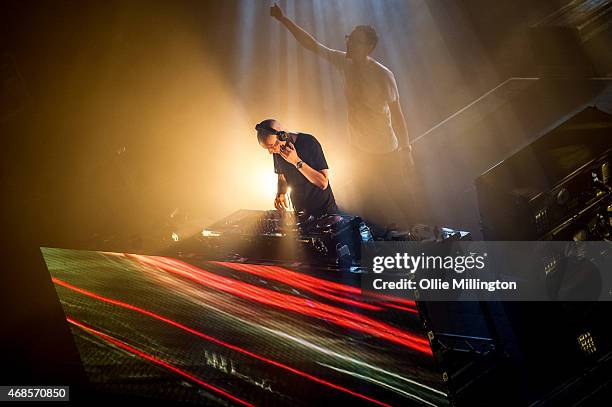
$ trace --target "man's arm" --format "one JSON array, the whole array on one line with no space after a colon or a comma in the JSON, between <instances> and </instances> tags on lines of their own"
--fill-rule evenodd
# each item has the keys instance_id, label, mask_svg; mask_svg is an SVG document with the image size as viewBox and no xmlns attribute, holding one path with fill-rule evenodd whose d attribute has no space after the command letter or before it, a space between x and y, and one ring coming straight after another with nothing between
<instances>
[{"instance_id":1,"label":"man's arm","mask_svg":"<svg viewBox=\"0 0 612 407\"><path fill-rule=\"evenodd\" d=\"M299 170L310 182L319 188L323 190L327 188L329 184L328 175L328 170L326 169L318 171L309 166L304 162L302 166Z\"/></svg>"},{"instance_id":2,"label":"man's arm","mask_svg":"<svg viewBox=\"0 0 612 407\"><path fill-rule=\"evenodd\" d=\"M392 126L397 137L398 137L399 147L402 152L404 152L404 162L408 170L412 169L415 163L412 153L412 148L410 144L409 136L406 123L400 103L399 98L389 104Z\"/></svg>"},{"instance_id":3,"label":"man's arm","mask_svg":"<svg viewBox=\"0 0 612 407\"><path fill-rule=\"evenodd\" d=\"M278 173L277 190L277 194L283 194L287 193L288 187L288 185L285 177L284 174L280 173L279 175Z\"/></svg>"},{"instance_id":4,"label":"man's arm","mask_svg":"<svg viewBox=\"0 0 612 407\"><path fill-rule=\"evenodd\" d=\"M277 188L277 192L276 197L274 201L274 205L277 210L282 211L288 209L288 206L286 198L286 194L288 189L288 185L284 174L280 173L278 175Z\"/></svg>"},{"instance_id":5,"label":"man's arm","mask_svg":"<svg viewBox=\"0 0 612 407\"><path fill-rule=\"evenodd\" d=\"M400 149L411 150L409 136L405 119L401 105L399 95L397 84L395 77L391 71L387 70L387 81L388 103L391 119L391 124L398 139Z\"/></svg>"},{"instance_id":6,"label":"man's arm","mask_svg":"<svg viewBox=\"0 0 612 407\"><path fill-rule=\"evenodd\" d=\"M395 133L398 138L400 148L409 148L410 144L408 132L406 123L399 99L389 103L389 108L391 116L391 122L393 129Z\"/></svg>"},{"instance_id":7,"label":"man's arm","mask_svg":"<svg viewBox=\"0 0 612 407\"><path fill-rule=\"evenodd\" d=\"M307 163L303 162L292 145L288 144L286 148L282 150L280 154L286 161L295 166L301 161L301 168L298 169L302 175L306 177L308 181L323 190L327 188L329 184L328 175L328 169L317 170L308 165Z\"/></svg>"},{"instance_id":8,"label":"man's arm","mask_svg":"<svg viewBox=\"0 0 612 407\"><path fill-rule=\"evenodd\" d=\"M314 37L299 26L289 18L285 16L281 8L275 3L270 9L270 14L285 26L292 34L297 41L305 48L323 57L329 57L332 52L340 52L331 49L318 42Z\"/></svg>"}]
</instances>

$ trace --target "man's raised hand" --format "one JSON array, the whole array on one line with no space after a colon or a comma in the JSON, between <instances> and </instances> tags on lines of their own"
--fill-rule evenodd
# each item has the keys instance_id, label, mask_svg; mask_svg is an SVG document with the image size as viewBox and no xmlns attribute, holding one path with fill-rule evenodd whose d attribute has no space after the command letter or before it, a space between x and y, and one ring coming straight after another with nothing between
<instances>
[{"instance_id":1,"label":"man's raised hand","mask_svg":"<svg viewBox=\"0 0 612 407\"><path fill-rule=\"evenodd\" d=\"M282 9L276 4L278 3L274 3L274 5L270 7L270 15L280 21L284 16Z\"/></svg>"},{"instance_id":2,"label":"man's raised hand","mask_svg":"<svg viewBox=\"0 0 612 407\"><path fill-rule=\"evenodd\" d=\"M300 157L298 156L297 152L292 144L288 143L286 143L281 149L280 153L281 157L285 159L289 164L295 165L300 161Z\"/></svg>"}]
</instances>

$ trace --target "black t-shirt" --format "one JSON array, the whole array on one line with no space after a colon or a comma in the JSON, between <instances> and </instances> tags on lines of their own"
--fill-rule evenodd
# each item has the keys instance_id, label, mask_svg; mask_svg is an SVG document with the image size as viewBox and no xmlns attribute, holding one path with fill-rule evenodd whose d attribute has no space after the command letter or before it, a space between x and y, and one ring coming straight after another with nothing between
<instances>
[{"instance_id":1,"label":"black t-shirt","mask_svg":"<svg viewBox=\"0 0 612 407\"><path fill-rule=\"evenodd\" d=\"M274 168L275 173L284 175L291 190L290 195L293 205L296 211L303 211L308 215L319 216L325 214L336 213L338 211L332 189L330 185L324 190L314 185L293 165L287 162L283 157L278 154L273 154ZM311 135L303 133L298 133L294 145L297 153L301 160L317 171L329 169L321 146L317 139Z\"/></svg>"}]
</instances>

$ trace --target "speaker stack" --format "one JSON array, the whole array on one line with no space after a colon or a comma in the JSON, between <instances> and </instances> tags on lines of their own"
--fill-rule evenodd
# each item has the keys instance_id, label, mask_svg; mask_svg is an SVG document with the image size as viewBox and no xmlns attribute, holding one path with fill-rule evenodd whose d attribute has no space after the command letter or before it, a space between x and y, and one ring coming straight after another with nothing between
<instances>
[{"instance_id":1,"label":"speaker stack","mask_svg":"<svg viewBox=\"0 0 612 407\"><path fill-rule=\"evenodd\" d=\"M560 241L609 241L612 236L612 181L610 175L610 164L612 160L612 116L594 107L588 107L554 129L485 172L475 181L484 240L507 241L555 240ZM610 380L611 348L612 339L605 326L611 310L608 302L510 302L486 304L494 341L517 376L508 378L509 392L522 403L538 405L552 405L558 402L569 403L578 402L581 398L598 397L596 389L605 389Z\"/></svg>"}]
</instances>

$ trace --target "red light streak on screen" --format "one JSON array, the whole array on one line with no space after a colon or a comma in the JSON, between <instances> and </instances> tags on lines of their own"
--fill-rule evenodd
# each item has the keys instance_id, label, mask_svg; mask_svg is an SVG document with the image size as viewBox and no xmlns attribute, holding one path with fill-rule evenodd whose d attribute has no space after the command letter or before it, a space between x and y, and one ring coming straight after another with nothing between
<instances>
[{"instance_id":1,"label":"red light streak on screen","mask_svg":"<svg viewBox=\"0 0 612 407\"><path fill-rule=\"evenodd\" d=\"M54 283L92 298L108 303L132 310L167 323L204 339L238 352L283 369L318 383L340 391L382 406L388 406L387 404L362 394L309 374L300 370L260 355L240 347L231 344L183 325L175 321L139 307L117 300L102 296L75 286L56 278L51 278Z\"/></svg>"},{"instance_id":2,"label":"red light streak on screen","mask_svg":"<svg viewBox=\"0 0 612 407\"><path fill-rule=\"evenodd\" d=\"M297 282L301 285L309 287L318 291L323 290L332 292L356 295L362 295L374 298L381 298L411 307L417 307L414 301L387 295L377 294L372 293L362 294L360 289L349 285L334 282L290 270L284 267L268 265L254 265L230 262L213 261L212 263L217 264L240 271L248 272L252 274L263 276L267 278L283 282L294 286Z\"/></svg>"},{"instance_id":3,"label":"red light streak on screen","mask_svg":"<svg viewBox=\"0 0 612 407\"><path fill-rule=\"evenodd\" d=\"M158 268L170 273L187 278L202 285L220 290L236 296L300 314L322 319L343 327L350 328L431 355L432 353L428 340L366 316L316 301L282 293L244 283L237 280L218 275L184 262L169 258L163 257L127 254L127 256L136 260L143 264Z\"/></svg>"},{"instance_id":4,"label":"red light streak on screen","mask_svg":"<svg viewBox=\"0 0 612 407\"><path fill-rule=\"evenodd\" d=\"M254 405L231 394L224 390L210 384L166 362L130 346L110 336L85 325L84 323L74 320L73 318L67 317L67 321L81 328L86 331L95 335L131 353L139 356L165 368L172 371L193 381L208 389L220 394L242 405L247 406L254 407Z\"/></svg>"}]
</instances>

